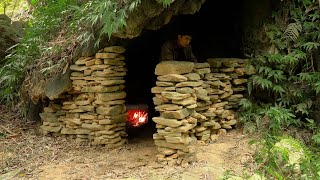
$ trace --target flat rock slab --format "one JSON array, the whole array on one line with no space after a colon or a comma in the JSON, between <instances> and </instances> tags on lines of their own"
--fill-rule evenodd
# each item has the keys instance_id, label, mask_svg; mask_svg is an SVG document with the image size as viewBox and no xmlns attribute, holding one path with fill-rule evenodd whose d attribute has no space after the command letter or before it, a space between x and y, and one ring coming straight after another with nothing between
<instances>
[{"instance_id":1,"label":"flat rock slab","mask_svg":"<svg viewBox=\"0 0 320 180\"><path fill-rule=\"evenodd\" d=\"M181 150L185 152L189 152L189 150L188 146L187 146L183 144L169 143L164 140L155 140L155 145L161 147L169 148L173 149L177 149Z\"/></svg>"},{"instance_id":2,"label":"flat rock slab","mask_svg":"<svg viewBox=\"0 0 320 180\"><path fill-rule=\"evenodd\" d=\"M175 86L175 83L171 82L168 82L156 81L156 85L158 86L165 87L171 86Z\"/></svg>"},{"instance_id":3,"label":"flat rock slab","mask_svg":"<svg viewBox=\"0 0 320 180\"><path fill-rule=\"evenodd\" d=\"M210 64L205 62L206 63L195 63L195 68L199 69L203 68L207 68L210 67Z\"/></svg>"},{"instance_id":4,"label":"flat rock slab","mask_svg":"<svg viewBox=\"0 0 320 180\"><path fill-rule=\"evenodd\" d=\"M201 78L199 74L195 73L190 73L182 75L184 76L189 80L193 81L194 80L200 80Z\"/></svg>"},{"instance_id":5,"label":"flat rock slab","mask_svg":"<svg viewBox=\"0 0 320 180\"><path fill-rule=\"evenodd\" d=\"M162 117L166 118L179 119L183 119L188 116L190 115L190 111L185 108L184 109L173 111L165 111L160 113Z\"/></svg>"},{"instance_id":6,"label":"flat rock slab","mask_svg":"<svg viewBox=\"0 0 320 180\"><path fill-rule=\"evenodd\" d=\"M176 74L169 74L165 75L159 76L156 78L160 81L171 82L181 82L189 80L187 79L188 78L182 75Z\"/></svg>"},{"instance_id":7,"label":"flat rock slab","mask_svg":"<svg viewBox=\"0 0 320 180\"><path fill-rule=\"evenodd\" d=\"M124 99L126 96L126 92L123 91L121 92L107 93L103 93L97 94L97 100L100 101L111 101L115 100Z\"/></svg>"},{"instance_id":8,"label":"flat rock slab","mask_svg":"<svg viewBox=\"0 0 320 180\"><path fill-rule=\"evenodd\" d=\"M102 59L115 58L120 54L116 53L96 53L96 56L94 56L98 59Z\"/></svg>"},{"instance_id":9,"label":"flat rock slab","mask_svg":"<svg viewBox=\"0 0 320 180\"><path fill-rule=\"evenodd\" d=\"M182 109L184 107L174 104L161 104L163 105L159 105L154 108L158 111L170 111Z\"/></svg>"},{"instance_id":10,"label":"flat rock slab","mask_svg":"<svg viewBox=\"0 0 320 180\"><path fill-rule=\"evenodd\" d=\"M111 46L104 48L104 52L109 53L119 53L120 54L125 52L127 50L123 47L121 46Z\"/></svg>"},{"instance_id":11,"label":"flat rock slab","mask_svg":"<svg viewBox=\"0 0 320 180\"><path fill-rule=\"evenodd\" d=\"M155 74L158 75L176 74L184 74L192 72L192 71L194 68L194 64L193 62L179 61L163 61L158 64L155 69Z\"/></svg>"},{"instance_id":12,"label":"flat rock slab","mask_svg":"<svg viewBox=\"0 0 320 180\"><path fill-rule=\"evenodd\" d=\"M176 87L195 87L200 86L204 83L203 82L195 81L186 81L184 82L183 82L176 84Z\"/></svg>"},{"instance_id":13,"label":"flat rock slab","mask_svg":"<svg viewBox=\"0 0 320 180\"><path fill-rule=\"evenodd\" d=\"M152 119L155 123L170 127L178 127L182 125L182 122L176 119L171 119L159 117L153 117Z\"/></svg>"},{"instance_id":14,"label":"flat rock slab","mask_svg":"<svg viewBox=\"0 0 320 180\"><path fill-rule=\"evenodd\" d=\"M104 115L118 115L124 112L125 110L125 106L123 105L116 105L114 106L109 107L99 106L100 107L96 108L96 112L99 114Z\"/></svg>"},{"instance_id":15,"label":"flat rock slab","mask_svg":"<svg viewBox=\"0 0 320 180\"><path fill-rule=\"evenodd\" d=\"M161 93L161 95L167 99L176 100L181 100L187 98L191 96L190 94L183 94L175 92L165 92L167 91Z\"/></svg>"},{"instance_id":16,"label":"flat rock slab","mask_svg":"<svg viewBox=\"0 0 320 180\"><path fill-rule=\"evenodd\" d=\"M71 90L72 88L72 83L70 79L70 76L71 72L69 69L66 73L60 76L54 78L45 85L44 92L47 97L51 100L52 100L59 97L62 94Z\"/></svg>"},{"instance_id":17,"label":"flat rock slab","mask_svg":"<svg viewBox=\"0 0 320 180\"><path fill-rule=\"evenodd\" d=\"M185 106L189 105L194 104L196 103L196 99L192 97L188 97L188 98L180 100L172 100L172 103Z\"/></svg>"}]
</instances>

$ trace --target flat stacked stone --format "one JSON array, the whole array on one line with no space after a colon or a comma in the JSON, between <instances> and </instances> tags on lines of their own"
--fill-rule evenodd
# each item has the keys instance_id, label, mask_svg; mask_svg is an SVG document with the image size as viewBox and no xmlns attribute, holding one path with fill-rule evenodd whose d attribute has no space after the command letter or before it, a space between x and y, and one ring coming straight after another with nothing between
<instances>
[{"instance_id":1,"label":"flat stacked stone","mask_svg":"<svg viewBox=\"0 0 320 180\"><path fill-rule=\"evenodd\" d=\"M83 57L76 61L75 64L70 67L72 71L71 76L74 90L81 91L82 95L77 98L79 104L83 103L81 108L76 110L80 110L79 115L75 114L76 117L71 117L84 122L77 125L85 135L81 134L81 138L88 137L95 144L104 144L111 147L123 145L125 141L125 114L126 110L124 101L126 94L124 90L125 86L125 82L124 77L126 74L125 62L124 61L125 57L121 54L125 52L124 47L114 46L104 48L95 55L95 57ZM86 129L89 133L84 133Z\"/></svg>"},{"instance_id":2,"label":"flat stacked stone","mask_svg":"<svg viewBox=\"0 0 320 180\"><path fill-rule=\"evenodd\" d=\"M42 113L39 114L42 120L43 121L41 126L40 126L43 131L44 134L52 133L56 133L58 134L65 125L65 123L64 122L59 120L60 115L61 116L65 116L66 112L67 111L62 110L62 106L53 102L50 102L48 106L44 108Z\"/></svg>"},{"instance_id":3,"label":"flat stacked stone","mask_svg":"<svg viewBox=\"0 0 320 180\"><path fill-rule=\"evenodd\" d=\"M126 135L125 130L125 119L126 115L125 100L126 94L124 90L125 86L124 76L126 75L126 71L123 53L125 52L125 48L118 46L111 46L99 51L94 57L80 57L70 68L72 72L70 79L72 80L73 90L68 93L72 94L72 98L64 101L63 100L61 109L65 112L65 116L55 116L59 122L63 122L64 124L58 132L61 134L72 135L76 136L76 140L80 142L86 141L91 142L94 144L102 144L108 147L116 147L124 144Z\"/></svg>"},{"instance_id":4,"label":"flat stacked stone","mask_svg":"<svg viewBox=\"0 0 320 180\"><path fill-rule=\"evenodd\" d=\"M209 73L203 78L205 79L205 83L208 85L207 89L209 98L212 103L206 113L210 113L215 115L211 118L210 124L211 136L211 140L216 140L216 134L222 132L220 131L225 131L222 126L222 123L226 121L225 116L229 111L224 107L229 103L225 99L232 95L233 92L231 88L231 81L230 83L231 78L225 74L223 73Z\"/></svg>"},{"instance_id":5,"label":"flat stacked stone","mask_svg":"<svg viewBox=\"0 0 320 180\"><path fill-rule=\"evenodd\" d=\"M226 58L211 58L206 61L210 64L210 69L212 73L206 74L205 79L205 83L211 86L207 89L211 101L212 101L209 111L216 115L215 120L214 126L212 126L211 137L212 140L216 139L216 134L225 134L228 129L232 129L237 122L235 118L235 111L238 107L238 103L244 95L246 89L245 84L247 81L248 76L254 74L254 70L253 66L249 65L249 61L244 59Z\"/></svg>"},{"instance_id":6,"label":"flat stacked stone","mask_svg":"<svg viewBox=\"0 0 320 180\"><path fill-rule=\"evenodd\" d=\"M199 114L194 111L197 106L196 88L200 88L204 83L200 80L199 74L193 73L195 65L191 62L164 61L158 64L155 70L155 74L158 75L156 83L157 86L152 88L151 91L156 95L153 99L155 106L155 110L160 113L160 117L154 117L153 120L156 124L157 132L152 136L159 152L157 156L159 162L171 165L187 165L189 162L194 160L195 149L194 146L196 139L194 135L195 132L193 128L197 125L197 121Z\"/></svg>"},{"instance_id":7,"label":"flat stacked stone","mask_svg":"<svg viewBox=\"0 0 320 180\"><path fill-rule=\"evenodd\" d=\"M65 127L62 128L60 133L66 135L71 135L75 136L77 141L80 142L88 142L93 139L94 135L92 134L90 130L83 128L82 125L86 123L90 123L94 118L95 113L94 112L95 108L92 104L93 99L94 97L94 93L83 93L78 95L75 94L72 99L62 102L62 109L66 111L66 115L65 116L61 116L60 115L59 120L65 123ZM86 118L83 117L89 117L90 114L92 119Z\"/></svg>"},{"instance_id":8,"label":"flat stacked stone","mask_svg":"<svg viewBox=\"0 0 320 180\"><path fill-rule=\"evenodd\" d=\"M233 91L232 95L229 96L225 99L229 102L226 106L227 109L234 109L238 108L239 101L243 98L243 94L245 93L247 80L249 76L255 73L255 68L251 65L250 65L248 60L246 59L228 58L211 58L207 60L211 67L211 71L213 72L220 73L224 73L231 78L230 80L232 87L232 91Z\"/></svg>"},{"instance_id":9,"label":"flat stacked stone","mask_svg":"<svg viewBox=\"0 0 320 180\"><path fill-rule=\"evenodd\" d=\"M210 88L210 84L209 84L205 82L205 78L207 74L210 74L210 65L207 63L195 63L195 66L194 73L198 74L198 76L194 75L196 78L192 77L196 80L204 82L201 86L202 87L198 87L194 88L197 99L197 107L195 108L196 112L202 115L197 118L198 122L196 127L194 128L195 132L195 136L197 137L198 141L198 142L203 144L207 142L210 138L211 132L211 127L214 125L215 121L215 116L216 116L213 112L209 111L210 106L212 103L208 94L208 89Z\"/></svg>"}]
</instances>

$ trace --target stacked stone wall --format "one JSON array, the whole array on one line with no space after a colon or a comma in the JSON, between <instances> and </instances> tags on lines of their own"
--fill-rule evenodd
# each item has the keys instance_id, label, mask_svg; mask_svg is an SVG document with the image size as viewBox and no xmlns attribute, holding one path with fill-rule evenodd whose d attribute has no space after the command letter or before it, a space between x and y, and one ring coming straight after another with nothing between
<instances>
[{"instance_id":1,"label":"stacked stone wall","mask_svg":"<svg viewBox=\"0 0 320 180\"><path fill-rule=\"evenodd\" d=\"M156 87L152 88L152 93L156 94L153 99L155 106L155 110L159 112L160 117L154 117L153 120L156 124L157 130L153 137L159 152L158 157L159 162L166 164L185 164L193 157L196 151L192 148L198 144L205 144L212 140L216 140L218 135L225 134L228 129L232 129L237 122L235 114L238 106L239 101L243 96L245 89L244 85L247 81L247 77L253 73L249 71L246 66L248 61L240 59L209 59L207 63L198 63L170 61L159 63L156 68L155 73L157 77Z\"/></svg>"},{"instance_id":2,"label":"stacked stone wall","mask_svg":"<svg viewBox=\"0 0 320 180\"><path fill-rule=\"evenodd\" d=\"M195 160L196 145L207 143L211 140L216 140L219 134L225 134L228 129L232 129L237 122L235 115L239 101L244 96L246 79L255 72L253 67L248 68L247 60L237 59L210 59L205 63L180 62L174 61L161 62L156 66L155 73L157 77L156 86L151 89L154 95L153 100L158 117L153 117L158 132L152 136L159 152L157 156L159 163L171 165L185 165ZM122 146L126 141L126 133L125 81L126 69L123 54L125 49L118 46L111 46L100 51L93 57L80 57L71 67L72 90L49 103L40 115L43 121L42 130L46 133L55 133L61 135L70 135L80 142L89 142L95 144L103 144L109 147L115 147Z\"/></svg>"},{"instance_id":3,"label":"stacked stone wall","mask_svg":"<svg viewBox=\"0 0 320 180\"><path fill-rule=\"evenodd\" d=\"M196 140L194 128L197 124L197 118L199 118L200 114L196 113L195 109L197 106L196 88L200 88L203 83L200 79L199 74L193 72L195 67L194 63L188 62L167 61L158 64L155 70L155 74L158 75L156 84L157 86L152 88L152 91L155 95L153 101L155 105L155 110L159 111L160 117L153 117L153 120L156 124L157 132L152 136L159 152L157 156L160 163L172 165L180 164L184 165L193 160L195 151L194 144Z\"/></svg>"},{"instance_id":4,"label":"stacked stone wall","mask_svg":"<svg viewBox=\"0 0 320 180\"><path fill-rule=\"evenodd\" d=\"M124 48L116 46L107 47L100 51L93 57L80 57L70 68L72 72L70 78L72 81L73 89L67 94L65 98L60 97L56 100L50 102L48 107L44 108L44 112L40 114L44 124L41 126L45 133L53 132L55 133L75 136L78 141L86 141L95 144L103 144L109 147L115 147L123 145L126 141L125 124L126 111L125 102L126 92L124 91L125 85L124 77L126 74L125 62L124 61L125 57L121 54L125 52Z\"/></svg>"},{"instance_id":5,"label":"stacked stone wall","mask_svg":"<svg viewBox=\"0 0 320 180\"><path fill-rule=\"evenodd\" d=\"M197 126L193 129L195 130L195 134L199 142L204 144L209 141L211 133L211 129L215 122L214 120L215 114L211 112L210 111L210 106L212 103L209 96L208 92L208 88L210 88L209 84L205 83L204 78L205 80L206 75L210 73L210 65L207 63L195 63L195 67L194 72L198 74L202 83L201 87L196 87L195 90L195 94L197 98L197 106L195 109L197 113L201 114L200 118L196 119L198 120Z\"/></svg>"},{"instance_id":6,"label":"stacked stone wall","mask_svg":"<svg viewBox=\"0 0 320 180\"><path fill-rule=\"evenodd\" d=\"M224 107L227 109L237 109L239 104L239 102L243 97L246 92L246 84L250 75L255 74L255 68L251 65L250 64L249 60L245 59L227 58L211 58L206 61L210 64L211 70L215 77L222 79L220 80L224 80L228 79L230 81L231 89L231 90L228 89L229 94L225 94L218 97L221 99L225 99L229 103Z\"/></svg>"}]
</instances>

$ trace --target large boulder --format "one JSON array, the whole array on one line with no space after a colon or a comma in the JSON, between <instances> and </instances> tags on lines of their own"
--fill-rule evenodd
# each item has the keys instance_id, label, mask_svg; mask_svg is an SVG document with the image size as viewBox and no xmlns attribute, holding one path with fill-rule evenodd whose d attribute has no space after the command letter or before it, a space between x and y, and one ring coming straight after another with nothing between
<instances>
[{"instance_id":1,"label":"large boulder","mask_svg":"<svg viewBox=\"0 0 320 180\"><path fill-rule=\"evenodd\" d=\"M18 22L12 22L10 19L10 18L3 14L0 14L0 58L0 63L5 57L5 56L9 54L8 48L9 48L18 43L23 34L23 30L22 25Z\"/></svg>"}]
</instances>

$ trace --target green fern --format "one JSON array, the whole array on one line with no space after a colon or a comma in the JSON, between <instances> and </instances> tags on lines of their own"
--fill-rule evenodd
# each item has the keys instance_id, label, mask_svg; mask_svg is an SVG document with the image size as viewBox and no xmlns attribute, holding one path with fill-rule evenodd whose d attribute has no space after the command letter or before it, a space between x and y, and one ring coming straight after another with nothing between
<instances>
[{"instance_id":1,"label":"green fern","mask_svg":"<svg viewBox=\"0 0 320 180\"><path fill-rule=\"evenodd\" d=\"M290 23L287 27L283 35L283 36L285 39L289 39L293 41L296 41L299 37L300 34L302 30L302 26L301 24L297 22L298 23Z\"/></svg>"},{"instance_id":2,"label":"green fern","mask_svg":"<svg viewBox=\"0 0 320 180\"><path fill-rule=\"evenodd\" d=\"M313 142L317 145L320 146L320 131L317 131L312 137Z\"/></svg>"},{"instance_id":3,"label":"green fern","mask_svg":"<svg viewBox=\"0 0 320 180\"><path fill-rule=\"evenodd\" d=\"M318 49L318 48L320 45L320 43L316 42L308 42L302 45L302 47L308 52L310 52L314 50Z\"/></svg>"},{"instance_id":4,"label":"green fern","mask_svg":"<svg viewBox=\"0 0 320 180\"><path fill-rule=\"evenodd\" d=\"M308 100L302 103L299 103L299 104L292 106L295 107L296 111L294 112L298 113L301 113L307 115L309 115L309 113L311 110L311 109L313 102L310 100Z\"/></svg>"},{"instance_id":5,"label":"green fern","mask_svg":"<svg viewBox=\"0 0 320 180\"><path fill-rule=\"evenodd\" d=\"M286 92L283 87L279 85L276 85L272 87L272 90L277 93L281 94Z\"/></svg>"},{"instance_id":6,"label":"green fern","mask_svg":"<svg viewBox=\"0 0 320 180\"><path fill-rule=\"evenodd\" d=\"M287 79L282 70L273 70L271 71L267 74L267 78L270 79L272 78L275 82L276 83L278 83L282 81Z\"/></svg>"},{"instance_id":7,"label":"green fern","mask_svg":"<svg viewBox=\"0 0 320 180\"><path fill-rule=\"evenodd\" d=\"M273 82L269 80L257 75L256 75L254 76L253 77L253 85L255 85L259 86L263 89L269 89L271 88L273 83L271 83Z\"/></svg>"},{"instance_id":8,"label":"green fern","mask_svg":"<svg viewBox=\"0 0 320 180\"><path fill-rule=\"evenodd\" d=\"M253 105L251 101L247 99L244 98L240 100L239 105L245 109L249 109L253 107Z\"/></svg>"},{"instance_id":9,"label":"green fern","mask_svg":"<svg viewBox=\"0 0 320 180\"><path fill-rule=\"evenodd\" d=\"M320 90L320 81L319 81L315 83L314 86L314 91L315 89L317 96L319 94Z\"/></svg>"},{"instance_id":10,"label":"green fern","mask_svg":"<svg viewBox=\"0 0 320 180\"><path fill-rule=\"evenodd\" d=\"M271 67L263 66L257 66L258 72L260 73L269 74L272 70L272 68Z\"/></svg>"},{"instance_id":11,"label":"green fern","mask_svg":"<svg viewBox=\"0 0 320 180\"><path fill-rule=\"evenodd\" d=\"M164 7L169 7L170 5L171 4L175 1L173 0L161 0L162 3Z\"/></svg>"}]
</instances>

